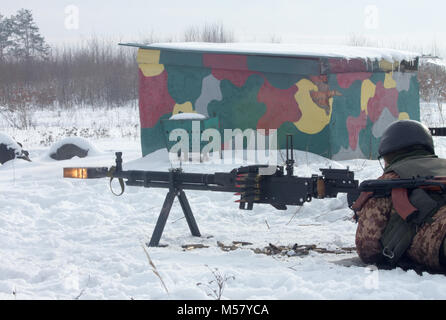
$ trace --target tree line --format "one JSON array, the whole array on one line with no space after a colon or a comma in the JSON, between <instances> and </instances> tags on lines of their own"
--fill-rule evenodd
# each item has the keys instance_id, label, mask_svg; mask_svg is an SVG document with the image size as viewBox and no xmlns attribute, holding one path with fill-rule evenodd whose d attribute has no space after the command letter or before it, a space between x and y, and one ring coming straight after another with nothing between
<instances>
[{"instance_id":1,"label":"tree line","mask_svg":"<svg viewBox=\"0 0 446 320\"><path fill-rule=\"evenodd\" d=\"M50 47L40 33L30 10L22 9L15 14L7 18L0 14L0 115L7 119L13 127L29 127L29 114L36 108L49 108L53 107L70 108L74 106L115 107L130 103L136 103L138 95L138 74L135 56L136 50L129 48L119 47L114 43L96 38L92 38L74 45L68 45L56 47Z\"/></svg>"},{"instance_id":2,"label":"tree line","mask_svg":"<svg viewBox=\"0 0 446 320\"><path fill-rule=\"evenodd\" d=\"M42 36L30 10L22 9L9 17L0 14L0 115L7 119L13 126L27 127L29 123L29 114L33 108L49 108L53 107L70 108L74 106L115 107L130 103L136 104L138 97L138 74L134 48L118 47L116 43L96 38L92 38L74 45L50 47ZM446 99L446 69L428 64L419 64L420 98L425 101L434 101L441 105ZM236 42L233 32L225 28L221 22L199 27L195 26L186 29L181 40L186 41L217 42ZM141 42L147 43L165 41L152 34Z\"/></svg>"}]
</instances>

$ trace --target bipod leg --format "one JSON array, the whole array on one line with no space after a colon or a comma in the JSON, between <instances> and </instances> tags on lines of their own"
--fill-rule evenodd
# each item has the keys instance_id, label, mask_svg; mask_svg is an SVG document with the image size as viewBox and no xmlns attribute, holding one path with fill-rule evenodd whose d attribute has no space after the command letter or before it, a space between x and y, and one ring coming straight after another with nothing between
<instances>
[{"instance_id":1,"label":"bipod leg","mask_svg":"<svg viewBox=\"0 0 446 320\"><path fill-rule=\"evenodd\" d=\"M159 245L159 242L161 237L169 215L174 200L176 195L176 193L174 190L170 190L167 194L164 202L154 230L150 241L148 245L150 247L154 247Z\"/></svg>"},{"instance_id":2,"label":"bipod leg","mask_svg":"<svg viewBox=\"0 0 446 320\"><path fill-rule=\"evenodd\" d=\"M185 192L181 189L178 194L178 197L184 214L190 230L192 235L197 237L201 237L201 235L198 226L194 217L188 201Z\"/></svg>"}]
</instances>

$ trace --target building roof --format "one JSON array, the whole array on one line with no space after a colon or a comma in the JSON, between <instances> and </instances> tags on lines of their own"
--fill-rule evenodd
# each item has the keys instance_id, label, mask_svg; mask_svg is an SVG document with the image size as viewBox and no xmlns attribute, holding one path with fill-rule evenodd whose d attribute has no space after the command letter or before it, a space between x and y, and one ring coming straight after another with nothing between
<instances>
[{"instance_id":1,"label":"building roof","mask_svg":"<svg viewBox=\"0 0 446 320\"><path fill-rule=\"evenodd\" d=\"M259 55L293 57L306 58L304 57L356 59L385 60L391 63L398 61L412 61L421 55L415 52L404 51L386 48L362 47L334 45L304 44L266 43L216 43L180 42L173 42L171 43L154 43L149 45L134 43L119 44L121 45L130 46L146 49L154 49L166 51L196 52L207 53L230 54Z\"/></svg>"}]
</instances>

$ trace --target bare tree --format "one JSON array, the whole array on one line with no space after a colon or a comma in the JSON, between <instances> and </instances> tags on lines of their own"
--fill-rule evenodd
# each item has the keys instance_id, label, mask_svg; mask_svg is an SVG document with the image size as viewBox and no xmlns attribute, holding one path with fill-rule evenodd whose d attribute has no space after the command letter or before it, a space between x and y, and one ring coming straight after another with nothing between
<instances>
[{"instance_id":1,"label":"bare tree","mask_svg":"<svg viewBox=\"0 0 446 320\"><path fill-rule=\"evenodd\" d=\"M197 42L201 41L201 33L199 27L195 26L190 26L184 31L184 35L183 35L185 43L186 42Z\"/></svg>"},{"instance_id":2,"label":"bare tree","mask_svg":"<svg viewBox=\"0 0 446 320\"><path fill-rule=\"evenodd\" d=\"M370 39L363 35L359 35L354 33L351 33L349 37L348 36L347 44L351 46L366 47L371 46L375 46L375 45Z\"/></svg>"},{"instance_id":3,"label":"bare tree","mask_svg":"<svg viewBox=\"0 0 446 320\"><path fill-rule=\"evenodd\" d=\"M282 41L281 37L275 34L272 34L270 37L270 42L273 43L281 43Z\"/></svg>"},{"instance_id":4,"label":"bare tree","mask_svg":"<svg viewBox=\"0 0 446 320\"><path fill-rule=\"evenodd\" d=\"M421 63L418 71L418 78L419 84L420 98L424 101L429 102L434 101L437 105L441 120L444 126L444 123L442 105L446 100L446 67L433 63L425 62Z\"/></svg>"},{"instance_id":5,"label":"bare tree","mask_svg":"<svg viewBox=\"0 0 446 320\"><path fill-rule=\"evenodd\" d=\"M99 107L116 107L130 102L135 104L138 96L138 71L135 57L136 52L133 48L119 47L113 42L93 38L82 43L75 45L54 47L46 60L30 60L25 63L14 59L0 62L0 105L14 112L27 106L40 107L50 107L56 105L66 108L83 105Z\"/></svg>"},{"instance_id":6,"label":"bare tree","mask_svg":"<svg viewBox=\"0 0 446 320\"><path fill-rule=\"evenodd\" d=\"M207 23L201 27L195 26L191 26L187 28L183 35L183 39L187 42L208 42L217 43L234 42L234 36L233 32L229 30L221 23L215 23L209 24Z\"/></svg>"}]
</instances>

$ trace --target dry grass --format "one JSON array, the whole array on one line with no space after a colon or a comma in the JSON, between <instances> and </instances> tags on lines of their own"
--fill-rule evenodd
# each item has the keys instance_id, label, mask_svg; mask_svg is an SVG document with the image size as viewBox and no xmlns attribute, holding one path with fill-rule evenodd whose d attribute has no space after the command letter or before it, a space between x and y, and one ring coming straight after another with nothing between
<instances>
[{"instance_id":1,"label":"dry grass","mask_svg":"<svg viewBox=\"0 0 446 320\"><path fill-rule=\"evenodd\" d=\"M235 276L230 276L224 275L219 272L217 268L211 269L208 265L204 265L211 271L213 278L214 279L206 283L197 283L198 288L199 287L203 287L205 291L208 296L215 299L216 300L221 300L224 290L225 287L228 280L235 280Z\"/></svg>"},{"instance_id":2,"label":"dry grass","mask_svg":"<svg viewBox=\"0 0 446 320\"><path fill-rule=\"evenodd\" d=\"M141 244L142 247L144 251L150 265L153 273L158 277L164 289L169 296L169 292L158 270L150 257L150 256L146 247L144 244Z\"/></svg>"}]
</instances>

